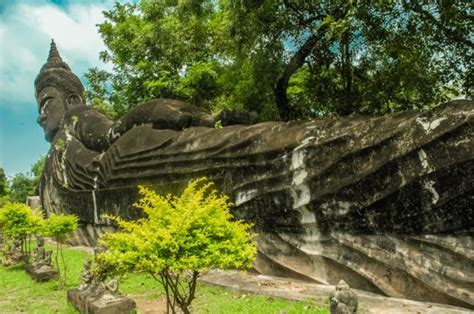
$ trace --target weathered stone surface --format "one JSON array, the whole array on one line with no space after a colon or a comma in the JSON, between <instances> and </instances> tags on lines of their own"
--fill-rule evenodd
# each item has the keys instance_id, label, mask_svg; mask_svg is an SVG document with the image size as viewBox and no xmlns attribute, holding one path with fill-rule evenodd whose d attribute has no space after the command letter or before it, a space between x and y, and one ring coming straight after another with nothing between
<instances>
[{"instance_id":1,"label":"weathered stone surface","mask_svg":"<svg viewBox=\"0 0 474 314\"><path fill-rule=\"evenodd\" d=\"M41 208L41 200L39 196L28 196L26 200L26 203L30 208L35 209Z\"/></svg>"},{"instance_id":2,"label":"weathered stone surface","mask_svg":"<svg viewBox=\"0 0 474 314\"><path fill-rule=\"evenodd\" d=\"M148 119L134 125L130 116L126 127L115 133L119 127L82 103L69 108L65 105L64 117L54 134L52 120L43 123L46 134L53 134L51 148L40 187L43 207L50 213L64 212L78 214L84 227L77 233L76 241L92 246L100 233L113 227L101 214L119 215L127 219L137 218L141 213L131 207L137 199L137 184L149 185L163 192L178 192L193 178L205 176L214 181L235 203L234 215L255 223L259 236L258 258L254 269L263 273L291 276L326 284L336 284L341 277L352 287L390 296L440 302L474 308L473 214L474 202L474 102L461 100L447 103L427 113L409 112L380 117L352 117L288 123L268 122L249 126L233 125L219 129L196 125L188 127L169 128L165 121L154 122ZM186 116L181 107L168 100L158 100L145 112L175 113L173 122ZM38 102L43 102L45 92L37 88Z\"/></svg>"}]
</instances>

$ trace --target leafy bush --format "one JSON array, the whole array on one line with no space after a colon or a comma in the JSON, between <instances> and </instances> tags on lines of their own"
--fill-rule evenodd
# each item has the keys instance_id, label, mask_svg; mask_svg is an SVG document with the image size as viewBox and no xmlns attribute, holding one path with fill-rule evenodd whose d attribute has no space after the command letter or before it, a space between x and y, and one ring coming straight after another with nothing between
<instances>
[{"instance_id":1,"label":"leafy bush","mask_svg":"<svg viewBox=\"0 0 474 314\"><path fill-rule=\"evenodd\" d=\"M20 240L22 244L22 251L25 252L30 250L26 247L27 239L33 235L41 233L43 224L43 218L40 211L34 211L28 206L21 203L9 202L0 209L0 230L5 238L12 240Z\"/></svg>"},{"instance_id":2,"label":"leafy bush","mask_svg":"<svg viewBox=\"0 0 474 314\"><path fill-rule=\"evenodd\" d=\"M141 198L135 206L143 210L147 217L133 222L125 221L118 217L108 217L115 220L122 229L118 232L105 234L101 241L108 250L97 257L97 268L99 272L111 271L117 274L128 272L145 272L151 275L162 284L167 296L168 310L175 312L178 307L185 313L189 313L189 306L194 298L197 278L203 271L213 268L248 268L255 257L256 249L252 234L248 232L250 225L240 221L232 221L232 216L229 212L231 205L227 196L219 194L204 177L189 184L181 196L161 196L143 186L139 188Z\"/></svg>"}]
</instances>

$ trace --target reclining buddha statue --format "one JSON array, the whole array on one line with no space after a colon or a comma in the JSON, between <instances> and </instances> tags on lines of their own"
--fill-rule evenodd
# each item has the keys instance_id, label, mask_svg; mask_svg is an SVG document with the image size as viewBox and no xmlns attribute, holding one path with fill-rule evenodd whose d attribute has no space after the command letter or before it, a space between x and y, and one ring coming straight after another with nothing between
<instances>
[{"instance_id":1,"label":"reclining buddha statue","mask_svg":"<svg viewBox=\"0 0 474 314\"><path fill-rule=\"evenodd\" d=\"M93 245L100 233L113 227L103 214L119 215L126 219L135 219L141 214L132 206L138 197L137 185L148 185L161 193L180 192L190 180L204 176L215 182L220 190L230 196L235 205L233 211L234 217L254 223L258 235L258 256L253 268L260 273L292 277L324 284L336 284L341 278L354 288L390 296L433 301L474 308L474 274L472 229L474 225L474 144L473 127L474 103L469 100L450 101L429 112L404 112L386 116L368 117L355 116L307 121L254 123L253 115L242 113L213 116L202 110L177 100L155 99L138 105L115 123L83 101L84 86L62 59L53 42L48 59L35 80L36 97L40 115L38 120L51 144L40 186L42 204L47 213L73 213L80 217L81 227L75 236L76 243ZM223 121L223 128L213 127L217 120Z\"/></svg>"}]
</instances>

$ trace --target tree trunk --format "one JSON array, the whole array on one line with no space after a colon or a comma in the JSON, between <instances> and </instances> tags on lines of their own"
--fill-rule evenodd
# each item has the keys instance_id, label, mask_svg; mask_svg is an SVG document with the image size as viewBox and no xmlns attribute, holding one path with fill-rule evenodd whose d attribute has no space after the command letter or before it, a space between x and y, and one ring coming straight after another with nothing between
<instances>
[{"instance_id":1,"label":"tree trunk","mask_svg":"<svg viewBox=\"0 0 474 314\"><path fill-rule=\"evenodd\" d=\"M345 116L350 114L354 112L354 108L352 96L352 75L351 64L350 41L350 30L344 31L341 41L341 72L343 84L344 84L343 99L340 103L338 112L341 116Z\"/></svg>"},{"instance_id":2,"label":"tree trunk","mask_svg":"<svg viewBox=\"0 0 474 314\"><path fill-rule=\"evenodd\" d=\"M290 110L287 94L288 84L291 77L303 64L306 58L320 39L323 33L322 29L315 34L311 35L303 45L296 53L292 58L286 68L282 76L278 81L275 88L275 98L280 117L284 121L289 121L291 114L291 108Z\"/></svg>"},{"instance_id":3,"label":"tree trunk","mask_svg":"<svg viewBox=\"0 0 474 314\"><path fill-rule=\"evenodd\" d=\"M322 24L322 21L316 33L313 33L293 56L287 66L283 74L277 82L274 90L275 100L280 116L283 121L290 121L292 111L289 105L287 94L288 85L291 77L304 63L306 58L311 52L316 45L323 37L329 26L329 23ZM335 11L330 13L325 17L332 16L336 21L346 17L349 7L350 6L346 5L342 7L338 7Z\"/></svg>"}]
</instances>

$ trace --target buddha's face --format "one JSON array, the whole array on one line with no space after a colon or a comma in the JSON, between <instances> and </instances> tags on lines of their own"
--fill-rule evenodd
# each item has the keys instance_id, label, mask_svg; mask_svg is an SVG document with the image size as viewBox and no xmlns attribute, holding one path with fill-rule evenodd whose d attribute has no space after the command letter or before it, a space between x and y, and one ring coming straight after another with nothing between
<instances>
[{"instance_id":1,"label":"buddha's face","mask_svg":"<svg viewBox=\"0 0 474 314\"><path fill-rule=\"evenodd\" d=\"M48 142L51 142L58 131L65 113L65 106L66 102L65 95L61 91L54 87L46 87L41 90L38 94L36 99L38 104L39 116L37 120L38 124L43 128L45 133L45 137Z\"/></svg>"}]
</instances>

